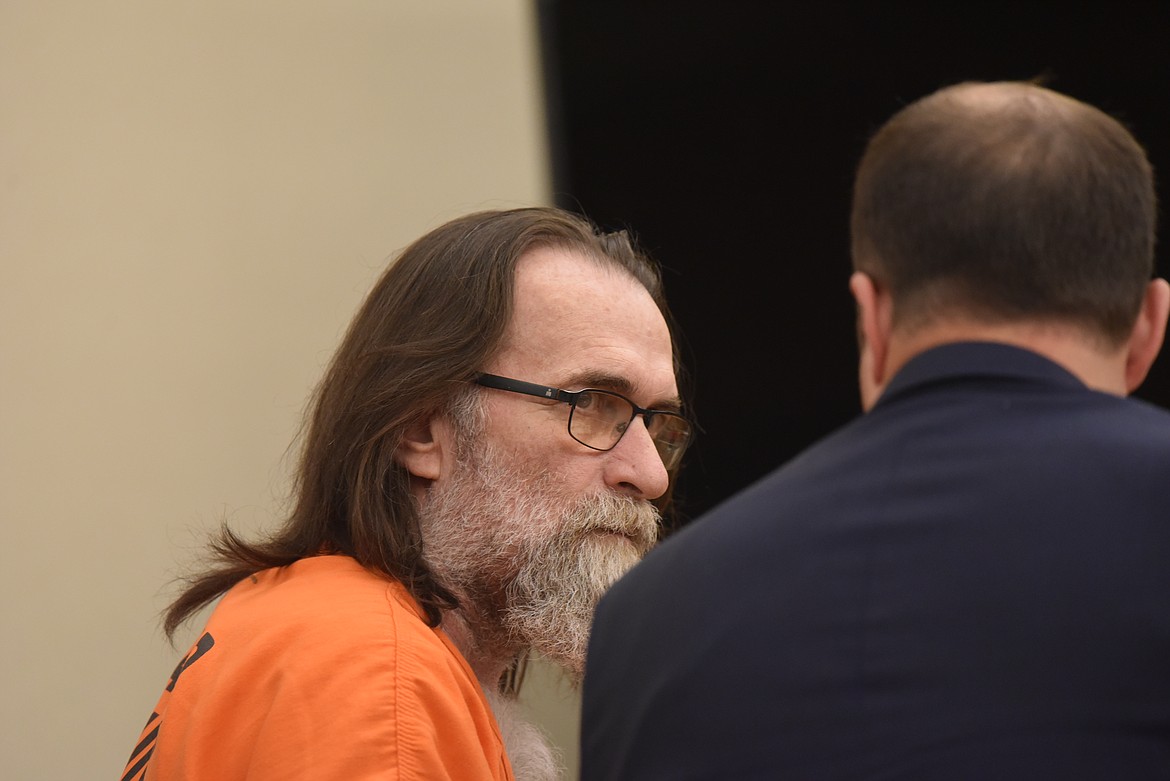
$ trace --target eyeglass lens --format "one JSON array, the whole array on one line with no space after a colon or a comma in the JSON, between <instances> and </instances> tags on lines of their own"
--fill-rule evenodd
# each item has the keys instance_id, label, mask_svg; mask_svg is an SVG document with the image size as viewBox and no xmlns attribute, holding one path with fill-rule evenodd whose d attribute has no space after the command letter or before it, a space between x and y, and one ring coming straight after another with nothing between
<instances>
[{"instance_id":1,"label":"eyeglass lens","mask_svg":"<svg viewBox=\"0 0 1170 781\"><path fill-rule=\"evenodd\" d=\"M570 420L570 434L579 441L591 447L605 450L615 446L633 419L635 410L629 401L618 395L594 391L585 391L578 396ZM647 427L661 457L668 468L673 467L689 437L690 424L682 417L666 413L648 414Z\"/></svg>"}]
</instances>

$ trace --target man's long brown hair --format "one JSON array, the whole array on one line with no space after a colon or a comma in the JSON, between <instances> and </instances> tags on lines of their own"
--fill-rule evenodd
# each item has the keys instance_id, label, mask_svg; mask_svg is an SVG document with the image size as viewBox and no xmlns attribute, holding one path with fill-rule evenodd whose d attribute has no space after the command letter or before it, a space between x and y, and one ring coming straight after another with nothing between
<instances>
[{"instance_id":1,"label":"man's long brown hair","mask_svg":"<svg viewBox=\"0 0 1170 781\"><path fill-rule=\"evenodd\" d=\"M295 476L293 510L284 524L266 538L250 543L225 526L211 539L208 568L191 578L165 614L164 629L169 637L190 616L251 574L326 552L349 555L369 570L402 582L423 608L431 625L438 625L442 611L458 606L455 596L429 569L422 556L423 542L407 473L394 456L407 430L447 411L498 348L512 313L515 270L518 258L535 247L554 246L578 251L593 259L625 270L646 288L673 330L658 267L634 247L624 232L604 234L584 218L551 207L473 213L445 224L411 244L380 278L355 317L318 388L305 423L300 464ZM669 493L657 502L662 509L669 504ZM677 340L674 367L679 370Z\"/></svg>"}]
</instances>

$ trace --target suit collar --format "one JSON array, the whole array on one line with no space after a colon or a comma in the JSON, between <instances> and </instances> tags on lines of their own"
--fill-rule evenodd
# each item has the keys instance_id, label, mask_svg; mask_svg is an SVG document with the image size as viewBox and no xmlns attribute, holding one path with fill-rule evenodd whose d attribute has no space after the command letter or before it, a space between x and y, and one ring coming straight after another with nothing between
<instances>
[{"instance_id":1,"label":"suit collar","mask_svg":"<svg viewBox=\"0 0 1170 781\"><path fill-rule=\"evenodd\" d=\"M993 378L1025 380L1075 389L1087 387L1077 377L1056 363L1032 351L1002 343L984 342L961 342L943 345L922 352L906 363L892 379L879 398L878 405L929 384L962 378Z\"/></svg>"}]
</instances>

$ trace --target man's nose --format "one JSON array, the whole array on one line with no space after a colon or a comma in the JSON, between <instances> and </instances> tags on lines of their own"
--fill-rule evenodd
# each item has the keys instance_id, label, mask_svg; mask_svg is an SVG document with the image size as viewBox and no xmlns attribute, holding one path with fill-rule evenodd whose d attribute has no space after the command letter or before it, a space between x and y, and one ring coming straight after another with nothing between
<instances>
[{"instance_id":1,"label":"man's nose","mask_svg":"<svg viewBox=\"0 0 1170 781\"><path fill-rule=\"evenodd\" d=\"M620 493L648 500L653 500L664 494L669 486L669 475L642 416L638 415L630 424L620 441L610 452L605 477L607 485Z\"/></svg>"}]
</instances>

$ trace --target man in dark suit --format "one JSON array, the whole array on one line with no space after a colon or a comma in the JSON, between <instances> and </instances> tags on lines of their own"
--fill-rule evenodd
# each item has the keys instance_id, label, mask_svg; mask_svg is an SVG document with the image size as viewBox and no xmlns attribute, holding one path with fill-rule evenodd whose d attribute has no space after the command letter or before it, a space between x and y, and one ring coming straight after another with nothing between
<instances>
[{"instance_id":1,"label":"man in dark suit","mask_svg":"<svg viewBox=\"0 0 1170 781\"><path fill-rule=\"evenodd\" d=\"M1152 277L1156 204L1150 167L1140 146L1121 125L1093 107L1032 84L957 84L900 110L870 141L857 174L852 215L853 293L857 303L863 416L667 540L603 599L594 626L584 685L582 776L585 781L624 779L1170 779L1170 413L1124 396L1139 385L1161 347L1170 303L1170 285Z\"/></svg>"}]
</instances>

